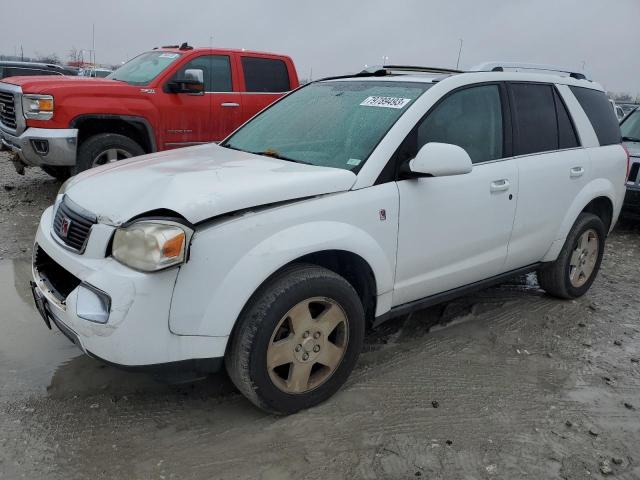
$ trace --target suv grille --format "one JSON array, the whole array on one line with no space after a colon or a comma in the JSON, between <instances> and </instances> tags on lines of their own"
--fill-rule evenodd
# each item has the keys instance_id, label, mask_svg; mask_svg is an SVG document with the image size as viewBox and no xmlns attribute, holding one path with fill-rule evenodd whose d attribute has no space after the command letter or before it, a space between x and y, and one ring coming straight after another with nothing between
<instances>
[{"instance_id":1,"label":"suv grille","mask_svg":"<svg viewBox=\"0 0 640 480\"><path fill-rule=\"evenodd\" d=\"M14 130L17 128L16 115L16 111L15 107L14 96L12 93L2 92L0 90L0 123L6 127Z\"/></svg>"},{"instance_id":2,"label":"suv grille","mask_svg":"<svg viewBox=\"0 0 640 480\"><path fill-rule=\"evenodd\" d=\"M53 226L53 230L56 236L65 244L71 248L79 252L83 252L90 233L91 227L97 223L97 218L74 205L65 197L64 197L57 210L54 219Z\"/></svg>"}]
</instances>

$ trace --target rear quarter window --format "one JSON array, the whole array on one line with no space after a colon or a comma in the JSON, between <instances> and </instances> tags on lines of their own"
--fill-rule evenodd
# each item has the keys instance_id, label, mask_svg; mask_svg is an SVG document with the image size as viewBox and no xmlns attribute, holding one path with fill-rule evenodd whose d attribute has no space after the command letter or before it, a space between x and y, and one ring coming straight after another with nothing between
<instances>
[{"instance_id":1,"label":"rear quarter window","mask_svg":"<svg viewBox=\"0 0 640 480\"><path fill-rule=\"evenodd\" d=\"M619 125L613 108L607 98L604 92L582 87L570 86L570 88L588 117L594 129L601 146L616 144L621 143L621 134Z\"/></svg>"},{"instance_id":2,"label":"rear quarter window","mask_svg":"<svg viewBox=\"0 0 640 480\"><path fill-rule=\"evenodd\" d=\"M253 92L263 93L276 92L284 92L290 90L290 82L287 67L284 61L277 59L250 57L242 57L242 66L244 73L246 92Z\"/></svg>"}]
</instances>

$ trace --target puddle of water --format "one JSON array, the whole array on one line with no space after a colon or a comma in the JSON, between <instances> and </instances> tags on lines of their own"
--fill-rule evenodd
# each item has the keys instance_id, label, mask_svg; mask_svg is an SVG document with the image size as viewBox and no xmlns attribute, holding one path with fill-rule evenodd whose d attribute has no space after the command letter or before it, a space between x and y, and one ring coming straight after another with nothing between
<instances>
[{"instance_id":1,"label":"puddle of water","mask_svg":"<svg viewBox=\"0 0 640 480\"><path fill-rule=\"evenodd\" d=\"M57 329L48 330L35 307L29 285L31 277L31 266L28 260L0 261L0 401L13 401L36 394L45 394L50 397L61 398L83 397L97 394L118 396L139 393L159 394L178 391L208 396L223 394L233 390L229 380L224 373L213 375L208 379L179 387L173 387L158 381L146 373L134 373L110 367L85 355Z\"/></svg>"},{"instance_id":2,"label":"puddle of water","mask_svg":"<svg viewBox=\"0 0 640 480\"><path fill-rule=\"evenodd\" d=\"M31 277L30 262L26 260L0 261L0 400L37 392L45 391L55 370L61 365L80 355L79 350L60 333L48 330L34 306L29 286Z\"/></svg>"}]
</instances>

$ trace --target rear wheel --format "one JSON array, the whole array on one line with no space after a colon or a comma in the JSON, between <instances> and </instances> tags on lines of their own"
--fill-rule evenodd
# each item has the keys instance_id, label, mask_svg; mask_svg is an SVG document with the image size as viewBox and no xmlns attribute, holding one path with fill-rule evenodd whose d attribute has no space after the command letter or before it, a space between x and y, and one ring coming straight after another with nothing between
<instances>
[{"instance_id":1,"label":"rear wheel","mask_svg":"<svg viewBox=\"0 0 640 480\"><path fill-rule=\"evenodd\" d=\"M73 173L75 174L88 169L125 159L141 155L145 153L140 145L130 138L119 134L104 133L95 135L88 138L82 142L78 149L77 161Z\"/></svg>"},{"instance_id":2,"label":"rear wheel","mask_svg":"<svg viewBox=\"0 0 640 480\"><path fill-rule=\"evenodd\" d=\"M345 279L329 270L314 265L298 265L284 271L256 292L239 318L226 357L226 368L236 387L257 406L272 413L287 414L318 404L333 395L347 379L355 364L362 347L364 332L364 311L357 293Z\"/></svg>"},{"instance_id":3,"label":"rear wheel","mask_svg":"<svg viewBox=\"0 0 640 480\"><path fill-rule=\"evenodd\" d=\"M580 297L586 293L595 279L599 270L604 250L606 233L604 224L598 216L588 213L582 213L575 222L556 261L548 264L539 270L538 277L541 286L547 293L560 298L570 299Z\"/></svg>"},{"instance_id":4,"label":"rear wheel","mask_svg":"<svg viewBox=\"0 0 640 480\"><path fill-rule=\"evenodd\" d=\"M41 168L44 172L53 177L59 180L63 181L67 179L71 176L71 167L52 166L48 165L42 165Z\"/></svg>"}]
</instances>

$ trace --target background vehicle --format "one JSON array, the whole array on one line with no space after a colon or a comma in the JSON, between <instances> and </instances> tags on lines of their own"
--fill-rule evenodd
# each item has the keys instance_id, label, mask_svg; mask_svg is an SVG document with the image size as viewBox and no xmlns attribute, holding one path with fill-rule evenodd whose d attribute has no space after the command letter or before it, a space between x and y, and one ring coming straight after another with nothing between
<instances>
[{"instance_id":1,"label":"background vehicle","mask_svg":"<svg viewBox=\"0 0 640 480\"><path fill-rule=\"evenodd\" d=\"M84 68L79 71L78 75L81 76L99 78L105 78L114 71L109 69L103 68Z\"/></svg>"},{"instance_id":2,"label":"background vehicle","mask_svg":"<svg viewBox=\"0 0 640 480\"><path fill-rule=\"evenodd\" d=\"M630 155L630 167L627 182L627 191L623 208L624 213L636 216L640 215L640 109L636 109L627 116L620 125L624 144Z\"/></svg>"},{"instance_id":3,"label":"background vehicle","mask_svg":"<svg viewBox=\"0 0 640 480\"><path fill-rule=\"evenodd\" d=\"M52 64L29 62L22 62L0 61L0 79L17 76L32 76L55 75L65 75L76 76L78 73L77 69L70 67L64 67L56 64Z\"/></svg>"},{"instance_id":4,"label":"background vehicle","mask_svg":"<svg viewBox=\"0 0 640 480\"><path fill-rule=\"evenodd\" d=\"M624 110L618 105L616 103L614 100L611 99L609 100L618 120L622 120L624 118L625 114Z\"/></svg>"},{"instance_id":5,"label":"background vehicle","mask_svg":"<svg viewBox=\"0 0 640 480\"><path fill-rule=\"evenodd\" d=\"M537 271L541 287L556 297L570 299L586 294L598 272L608 232L614 227L622 204L628 159L622 146L619 127L602 87L573 72L566 76L505 72L502 65L471 73L400 67L313 82L270 106L222 143L164 153L78 175L64 184L54 206L44 212L36 237L33 294L46 322L53 322L88 354L125 366L149 367L169 363L176 367L212 370L224 364L235 384L253 403L270 412L289 413L313 405L331 396L347 378L360 353L365 327L500 281L515 274Z\"/></svg>"},{"instance_id":6,"label":"background vehicle","mask_svg":"<svg viewBox=\"0 0 640 480\"><path fill-rule=\"evenodd\" d=\"M2 143L17 154L16 167L40 166L48 173L59 178L110 162L152 152L221 140L245 121L286 92L298 86L298 77L292 60L287 56L240 50L195 49L185 44L155 50L139 55L104 79L68 78L57 80L38 78L12 78L0 83L0 135Z\"/></svg>"}]
</instances>

